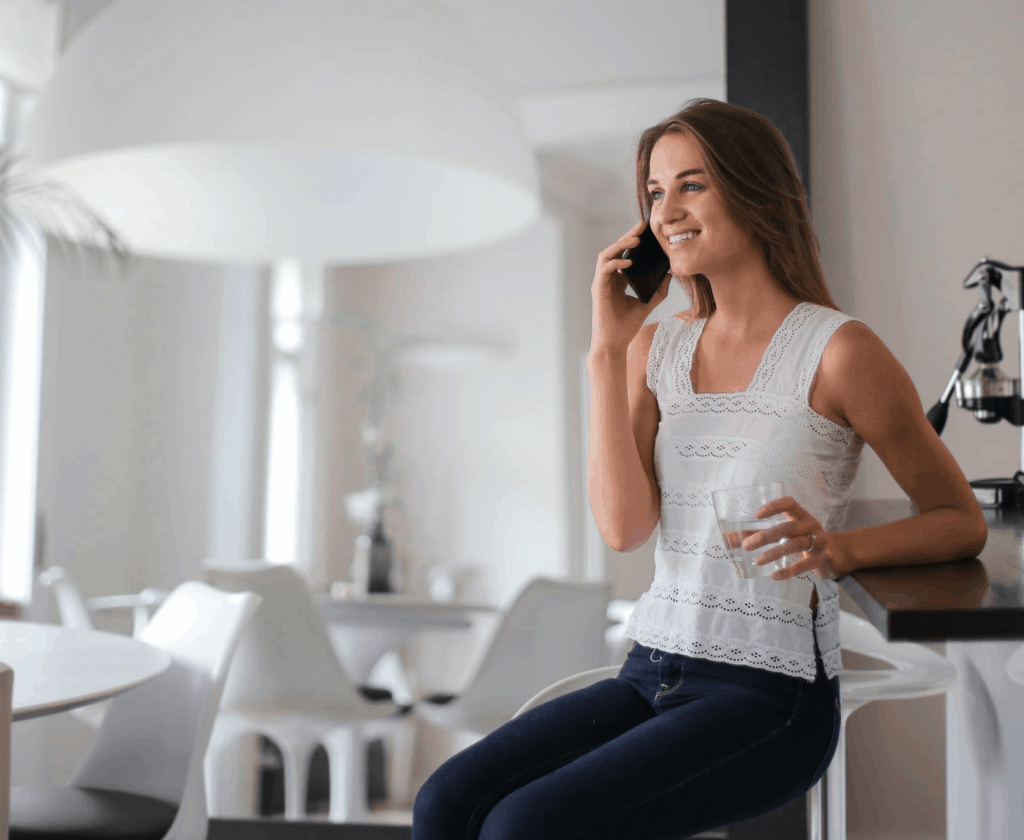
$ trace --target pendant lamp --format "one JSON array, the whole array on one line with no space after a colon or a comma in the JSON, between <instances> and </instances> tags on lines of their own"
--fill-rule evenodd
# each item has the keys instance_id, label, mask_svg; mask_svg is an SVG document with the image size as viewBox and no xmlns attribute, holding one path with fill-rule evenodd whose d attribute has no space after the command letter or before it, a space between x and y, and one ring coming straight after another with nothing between
<instances>
[{"instance_id":1,"label":"pendant lamp","mask_svg":"<svg viewBox=\"0 0 1024 840\"><path fill-rule=\"evenodd\" d=\"M337 264L368 264L438 256L489 244L518 233L539 217L537 170L515 103L488 60L448 11L428 0L119 0L100 13L72 42L40 96L22 142L29 163L72 188L124 235L132 252L162 257L242 263L298 258Z\"/></svg>"}]
</instances>

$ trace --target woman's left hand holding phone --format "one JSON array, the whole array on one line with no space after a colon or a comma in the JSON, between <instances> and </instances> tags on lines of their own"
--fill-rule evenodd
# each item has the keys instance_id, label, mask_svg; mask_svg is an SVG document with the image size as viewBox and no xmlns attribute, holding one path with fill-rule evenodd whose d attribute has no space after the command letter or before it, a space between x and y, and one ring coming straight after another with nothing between
<instances>
[{"instance_id":1,"label":"woman's left hand holding phone","mask_svg":"<svg viewBox=\"0 0 1024 840\"><path fill-rule=\"evenodd\" d=\"M644 304L636 298L626 294L628 282L621 269L631 264L631 260L622 258L623 250L639 245L640 235L647 223L642 221L625 233L620 239L600 252L592 286L593 313L591 351L624 352L652 310L668 296L668 284L664 281L648 304Z\"/></svg>"}]
</instances>

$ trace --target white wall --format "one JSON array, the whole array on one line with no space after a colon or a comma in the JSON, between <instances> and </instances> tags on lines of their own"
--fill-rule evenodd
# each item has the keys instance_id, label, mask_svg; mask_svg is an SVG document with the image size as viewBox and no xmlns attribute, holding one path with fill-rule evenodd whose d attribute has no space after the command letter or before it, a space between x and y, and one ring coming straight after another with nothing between
<instances>
[{"instance_id":1,"label":"white wall","mask_svg":"<svg viewBox=\"0 0 1024 840\"><path fill-rule=\"evenodd\" d=\"M977 0L968 4L951 0L811 0L810 15L812 213L828 281L839 308L866 321L907 369L927 410L937 402L959 355L962 328L977 299L977 290L963 290L961 281L983 254L1015 265L1024 262L1024 169L1021 165L1024 142L1024 4L1010 0ZM869 704L849 720L849 831L944 836L944 699ZM969 479L1013 476L1020 459L1020 431L1006 422L983 426L954 402L942 438ZM854 498L906 498L874 452L867 448L854 490ZM1016 311L1002 329L1003 371L1013 378L1018 370Z\"/></svg>"},{"instance_id":2,"label":"white wall","mask_svg":"<svg viewBox=\"0 0 1024 840\"><path fill-rule=\"evenodd\" d=\"M169 588L200 575L200 562L211 553L213 488L233 485L214 457L215 421L224 405L216 396L221 355L231 350L222 330L222 293L243 274L250 286L258 287L262 276L254 271L137 258L121 276L93 264L68 258L59 247L51 245L46 290L37 508L45 519L44 565L66 565L75 576L85 596L134 591L152 585ZM88 741L89 731L63 714L27 728L15 727L15 756L34 756L23 763L15 759L15 782L61 781L70 773ZM49 594L37 586L27 617L31 620L58 620ZM130 630L130 618L97 619L101 629ZM222 497L223 509L243 508ZM49 730L53 739L39 740Z\"/></svg>"},{"instance_id":3,"label":"white wall","mask_svg":"<svg viewBox=\"0 0 1024 840\"><path fill-rule=\"evenodd\" d=\"M325 492L328 515L328 574L331 579L347 578L358 527L341 516L343 494L365 488L365 468L358 449L358 424L365 412L357 394L371 372L345 363L365 354L361 334L331 324L332 314L345 308L380 318L388 331L444 338L475 337L511 343L511 353L479 367L460 371L404 366L392 426L396 435L404 515L392 516L412 589L421 586L427 566L439 563L478 567L480 572L469 580L466 595L502 603L532 576L569 574L564 423L566 382L560 362L563 337L562 280L558 270L559 239L557 227L546 218L525 233L495 247L447 258L384 266L335 270L330 278L324 322L324 379L328 457L332 465Z\"/></svg>"}]
</instances>

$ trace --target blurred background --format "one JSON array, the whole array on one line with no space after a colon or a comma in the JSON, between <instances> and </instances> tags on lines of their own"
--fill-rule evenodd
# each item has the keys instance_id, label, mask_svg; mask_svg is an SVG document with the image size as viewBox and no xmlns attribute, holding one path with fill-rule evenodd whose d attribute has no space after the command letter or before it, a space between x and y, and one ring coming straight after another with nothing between
<instances>
[{"instance_id":1,"label":"blurred background","mask_svg":"<svg viewBox=\"0 0 1024 840\"><path fill-rule=\"evenodd\" d=\"M535 171L537 213L506 236L446 254L351 261L279 253L272 261L135 254L125 270L51 247L3 255L0 306L0 595L33 621L56 620L52 602L35 590L33 570L60 563L73 571L88 596L198 579L204 557L262 557L297 565L320 591L351 578L355 539L368 528L351 496L376 488L406 593L426 595L438 573L465 600L505 604L534 576L613 581L613 599L635 599L650 585L655 540L626 555L605 548L590 517L585 475L588 390L584 361L590 338L590 285L597 254L636 222L633 147L639 133L697 95L726 99L725 2L690 0L442 1L489 64L518 116ZM869 324L907 369L926 408L940 396L959 351L961 324L974 301L960 280L983 254L1019 265L1024 249L1024 118L1024 6L1009 0L809 0L808 11L811 208L827 281L839 308ZM944 810L943 697L898 705L874 704L849 723L849 806L872 831L894 824L940 837ZM0 0L0 137L14 143L66 52L106 10L109 0ZM63 782L77 763L91 733L66 715L15 727L13 783ZM1010 424L983 427L954 411L942 437L969 479L1012 474L1020 441ZM422 691L444 691L456 686L491 627L485 618L466 635L421 633L414 643ZM905 498L875 454L866 448L853 498ZM460 742L422 723L414 785ZM895 738L911 744L888 775L872 772L871 757ZM410 218L385 204L378 222L396 238L429 219ZM677 287L651 321L689 308ZM1007 340L1004 366L1017 370L1017 348ZM466 207L467 218L490 213L485 201Z\"/></svg>"}]
</instances>

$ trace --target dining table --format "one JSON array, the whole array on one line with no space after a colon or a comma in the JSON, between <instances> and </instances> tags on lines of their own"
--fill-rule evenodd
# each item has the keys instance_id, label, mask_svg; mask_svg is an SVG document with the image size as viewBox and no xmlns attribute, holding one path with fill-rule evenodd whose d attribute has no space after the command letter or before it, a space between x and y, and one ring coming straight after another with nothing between
<instances>
[{"instance_id":1,"label":"dining table","mask_svg":"<svg viewBox=\"0 0 1024 840\"><path fill-rule=\"evenodd\" d=\"M1024 646L1024 509L985 507L984 512L988 526L988 541L979 556L931 564L895 565L853 572L837 582L888 641L899 642L944 642L946 658L958 668L959 678L946 697L946 840L1021 840L1024 836L1024 687L1010 678L1007 661ZM861 500L850 502L846 530L877 526L915 515L910 500Z\"/></svg>"},{"instance_id":2,"label":"dining table","mask_svg":"<svg viewBox=\"0 0 1024 840\"><path fill-rule=\"evenodd\" d=\"M410 663L403 661L400 654L401 647L417 634L427 631L464 631L472 628L478 615L495 614L500 609L493 604L461 601L437 601L417 595L400 593L374 593L338 596L325 593L317 597L333 643L347 670L357 684L365 684L374 669L382 659L391 664L391 684L394 701L404 705L412 702L416 694L415 680Z\"/></svg>"},{"instance_id":3,"label":"dining table","mask_svg":"<svg viewBox=\"0 0 1024 840\"><path fill-rule=\"evenodd\" d=\"M57 625L4 619L0 624L0 660L14 670L12 705L12 721L16 722L61 712L107 699L135 687L160 674L171 665L171 657L166 651L125 635L95 630L72 629Z\"/></svg>"}]
</instances>

